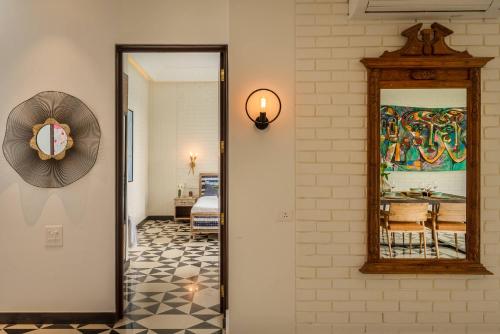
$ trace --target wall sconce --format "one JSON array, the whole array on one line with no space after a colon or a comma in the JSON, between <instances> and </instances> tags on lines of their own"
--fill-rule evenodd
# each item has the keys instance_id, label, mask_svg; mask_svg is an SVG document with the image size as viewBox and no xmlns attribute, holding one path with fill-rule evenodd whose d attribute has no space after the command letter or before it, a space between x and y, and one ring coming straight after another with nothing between
<instances>
[{"instance_id":1,"label":"wall sconce","mask_svg":"<svg viewBox=\"0 0 500 334\"><path fill-rule=\"evenodd\" d=\"M196 153L192 154L194 153L190 152L190 161L189 165L190 169L189 170L188 175L192 172L193 176L194 175L194 171L196 166L196 161L198 154Z\"/></svg>"},{"instance_id":2,"label":"wall sconce","mask_svg":"<svg viewBox=\"0 0 500 334\"><path fill-rule=\"evenodd\" d=\"M278 117L281 111L281 101L278 95L274 91L264 88L253 91L247 98L245 106L246 113L250 120L255 123L255 126L260 130L266 129L270 123L274 122Z\"/></svg>"}]
</instances>

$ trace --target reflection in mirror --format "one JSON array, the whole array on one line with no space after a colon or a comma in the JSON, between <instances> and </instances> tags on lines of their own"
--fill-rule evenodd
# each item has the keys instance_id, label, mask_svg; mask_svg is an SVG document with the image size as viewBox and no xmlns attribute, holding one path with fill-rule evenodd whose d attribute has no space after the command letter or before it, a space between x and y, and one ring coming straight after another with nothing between
<instances>
[{"instance_id":1,"label":"reflection in mirror","mask_svg":"<svg viewBox=\"0 0 500 334\"><path fill-rule=\"evenodd\" d=\"M429 259L433 258L448 259L466 259L465 235L466 231L466 193L467 93L466 89L458 89L381 89L380 94L380 254L382 258Z\"/></svg>"},{"instance_id":2,"label":"reflection in mirror","mask_svg":"<svg viewBox=\"0 0 500 334\"><path fill-rule=\"evenodd\" d=\"M55 119L49 118L42 124L38 124L33 127L33 137L30 142L31 147L38 151L39 159L46 160L53 158L57 160L64 159L66 150L67 150L73 146L73 139L69 136L70 132L69 125L58 123Z\"/></svg>"},{"instance_id":3,"label":"reflection in mirror","mask_svg":"<svg viewBox=\"0 0 500 334\"><path fill-rule=\"evenodd\" d=\"M47 124L42 127L38 133L36 139L37 145L42 152L48 155L56 155L64 151L66 147L67 143L67 134L61 126L57 124Z\"/></svg>"}]
</instances>

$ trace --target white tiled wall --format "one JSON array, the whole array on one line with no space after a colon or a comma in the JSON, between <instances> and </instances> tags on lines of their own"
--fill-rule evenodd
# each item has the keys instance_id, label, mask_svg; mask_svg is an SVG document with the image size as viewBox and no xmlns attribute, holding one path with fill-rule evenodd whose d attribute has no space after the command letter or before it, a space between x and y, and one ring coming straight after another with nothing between
<instances>
[{"instance_id":1,"label":"white tiled wall","mask_svg":"<svg viewBox=\"0 0 500 334\"><path fill-rule=\"evenodd\" d=\"M398 34L416 21L348 21L348 0L296 0L296 20L297 168L296 215L297 219L296 270L296 334L368 333L500 333L500 277L497 273L500 265L500 106L500 20L452 21L438 21L456 31L450 44L459 50L468 49L474 56L497 56L483 71L482 145L482 262L496 275L486 277L439 275L363 275L358 270L364 262L366 254L366 71L359 61L363 56L378 57L384 50L400 48L406 40Z\"/></svg>"}]
</instances>

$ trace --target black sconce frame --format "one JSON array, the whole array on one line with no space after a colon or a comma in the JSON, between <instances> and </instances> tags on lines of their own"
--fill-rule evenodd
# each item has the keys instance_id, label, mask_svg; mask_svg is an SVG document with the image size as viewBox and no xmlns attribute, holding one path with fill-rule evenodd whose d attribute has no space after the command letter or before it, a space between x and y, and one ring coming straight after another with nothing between
<instances>
[{"instance_id":1,"label":"black sconce frame","mask_svg":"<svg viewBox=\"0 0 500 334\"><path fill-rule=\"evenodd\" d=\"M255 123L255 125L259 130L263 130L267 128L269 124L275 121L279 116L281 112L281 108L282 106L281 101L278 95L273 91L269 89L265 88L259 88L250 93L246 101L245 106L246 113L248 117L251 121ZM253 120L248 111L248 103L250 99L255 93L259 92L260 91L267 91L273 94L278 99L279 107L278 113L276 115L272 120L268 120L268 119L265 112L261 112L259 116L255 119L254 118Z\"/></svg>"}]
</instances>

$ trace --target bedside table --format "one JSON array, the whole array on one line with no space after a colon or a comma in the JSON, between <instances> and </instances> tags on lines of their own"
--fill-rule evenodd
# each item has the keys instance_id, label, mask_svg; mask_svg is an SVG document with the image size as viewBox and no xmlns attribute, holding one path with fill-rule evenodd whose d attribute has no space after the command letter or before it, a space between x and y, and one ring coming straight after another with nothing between
<instances>
[{"instance_id":1,"label":"bedside table","mask_svg":"<svg viewBox=\"0 0 500 334\"><path fill-rule=\"evenodd\" d=\"M176 197L178 198L174 198L175 214L175 221L189 221L190 219L191 210L197 199L194 197Z\"/></svg>"}]
</instances>

